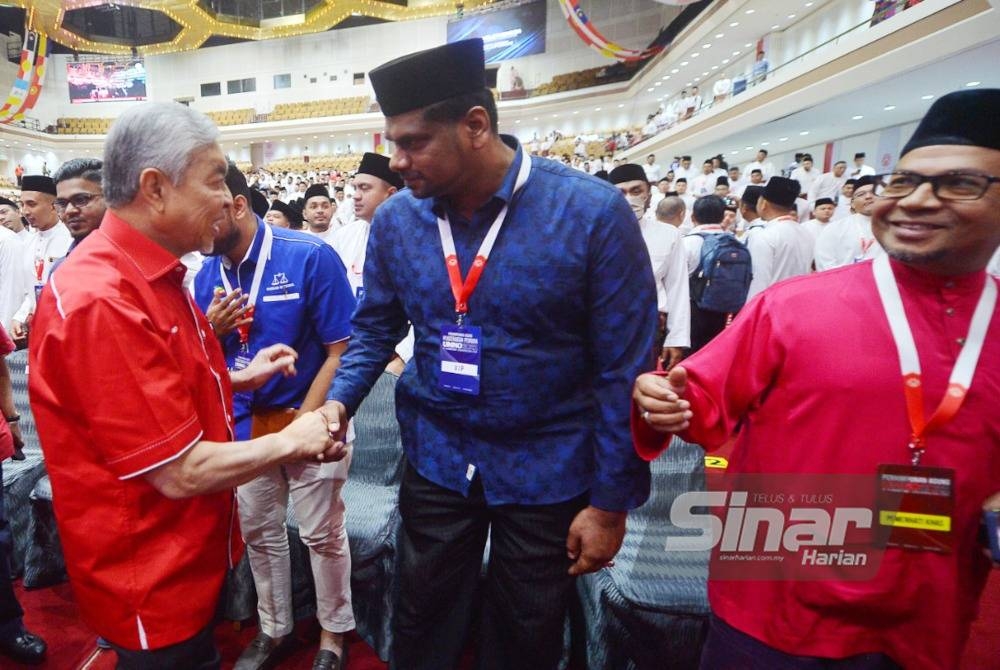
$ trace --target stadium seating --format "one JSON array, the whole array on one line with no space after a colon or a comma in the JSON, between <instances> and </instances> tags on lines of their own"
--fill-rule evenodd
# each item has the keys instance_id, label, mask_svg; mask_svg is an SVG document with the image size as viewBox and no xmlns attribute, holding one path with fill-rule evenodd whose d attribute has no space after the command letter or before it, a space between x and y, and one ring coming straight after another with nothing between
<instances>
[{"instance_id":1,"label":"stadium seating","mask_svg":"<svg viewBox=\"0 0 1000 670\"><path fill-rule=\"evenodd\" d=\"M307 163L303 156L288 157L272 161L263 167L272 173L291 172L304 173L310 171L326 171L351 172L358 169L363 154L356 153L338 155L310 155Z\"/></svg>"},{"instance_id":2,"label":"stadium seating","mask_svg":"<svg viewBox=\"0 0 1000 670\"><path fill-rule=\"evenodd\" d=\"M239 125L253 123L255 118L255 110L251 108L246 109L226 110L222 111L206 112L206 115L218 126L222 126Z\"/></svg>"},{"instance_id":3,"label":"stadium seating","mask_svg":"<svg viewBox=\"0 0 1000 670\"><path fill-rule=\"evenodd\" d=\"M367 113L370 106L370 100L368 96L358 96L354 97L303 102L283 103L277 104L269 116L269 121L275 121L336 116Z\"/></svg>"}]
</instances>

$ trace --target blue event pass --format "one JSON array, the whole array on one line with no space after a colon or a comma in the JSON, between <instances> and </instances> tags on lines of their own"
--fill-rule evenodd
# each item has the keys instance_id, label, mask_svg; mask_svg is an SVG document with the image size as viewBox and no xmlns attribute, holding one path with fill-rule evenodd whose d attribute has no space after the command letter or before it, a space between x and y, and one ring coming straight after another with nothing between
<instances>
[{"instance_id":1,"label":"blue event pass","mask_svg":"<svg viewBox=\"0 0 1000 670\"><path fill-rule=\"evenodd\" d=\"M480 385L481 343L481 328L470 326L449 326L441 329L441 369L438 386L443 389L478 396Z\"/></svg>"}]
</instances>

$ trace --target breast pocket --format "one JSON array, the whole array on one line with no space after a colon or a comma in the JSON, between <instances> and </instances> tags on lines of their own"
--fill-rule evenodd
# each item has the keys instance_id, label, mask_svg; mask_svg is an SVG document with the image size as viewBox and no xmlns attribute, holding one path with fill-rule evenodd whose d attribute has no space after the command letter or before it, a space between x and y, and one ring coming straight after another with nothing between
<instances>
[{"instance_id":1,"label":"breast pocket","mask_svg":"<svg viewBox=\"0 0 1000 670\"><path fill-rule=\"evenodd\" d=\"M539 326L554 328L567 328L576 323L584 310L586 287L585 277L581 270L571 265L506 263L498 269L495 288L488 293L488 310L501 316L505 325L510 328L520 325L535 328Z\"/></svg>"}]
</instances>

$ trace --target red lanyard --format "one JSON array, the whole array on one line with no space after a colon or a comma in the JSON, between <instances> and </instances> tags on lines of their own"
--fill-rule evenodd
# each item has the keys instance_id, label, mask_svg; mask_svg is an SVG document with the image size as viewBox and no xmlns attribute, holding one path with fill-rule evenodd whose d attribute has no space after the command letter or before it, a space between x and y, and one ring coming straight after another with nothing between
<instances>
[{"instance_id":1,"label":"red lanyard","mask_svg":"<svg viewBox=\"0 0 1000 670\"><path fill-rule=\"evenodd\" d=\"M451 288L455 302L456 322L461 326L468 311L468 302L476 288L501 228L506 218L509 208L509 201L501 210L492 224L480 246L469 272L464 281L462 279L450 223L446 215L438 218L438 226ZM531 157L526 155L521 151L521 163L511 198L523 187L528 178L531 168Z\"/></svg>"},{"instance_id":2,"label":"red lanyard","mask_svg":"<svg viewBox=\"0 0 1000 670\"><path fill-rule=\"evenodd\" d=\"M925 436L950 421L959 411L973 379L997 301L996 281L988 275L973 315L967 338L951 373L947 390L930 419L926 419L924 411L921 370L915 343L905 312L888 256L882 255L872 263L875 280L897 349L903 380L903 386L911 432L909 446L912 464L917 467L926 448Z\"/></svg>"}]
</instances>

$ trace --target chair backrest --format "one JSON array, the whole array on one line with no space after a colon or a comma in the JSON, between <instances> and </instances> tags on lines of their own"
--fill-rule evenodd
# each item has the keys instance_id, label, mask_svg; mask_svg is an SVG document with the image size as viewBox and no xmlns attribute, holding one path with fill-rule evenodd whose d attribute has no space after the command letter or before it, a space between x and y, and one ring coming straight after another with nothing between
<instances>
[{"instance_id":1,"label":"chair backrest","mask_svg":"<svg viewBox=\"0 0 1000 670\"><path fill-rule=\"evenodd\" d=\"M400 431L395 412L395 390L397 378L388 372L383 372L369 394L361 404L354 418L355 439L350 474L350 479L372 484L389 486L398 484L401 480L403 459Z\"/></svg>"}]
</instances>

